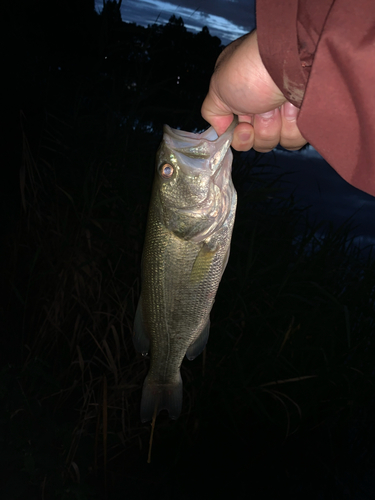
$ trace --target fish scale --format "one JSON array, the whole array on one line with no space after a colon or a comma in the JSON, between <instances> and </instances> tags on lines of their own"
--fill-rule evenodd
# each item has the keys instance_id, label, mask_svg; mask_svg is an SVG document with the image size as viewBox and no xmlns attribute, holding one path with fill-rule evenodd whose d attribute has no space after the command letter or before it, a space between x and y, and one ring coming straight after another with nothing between
<instances>
[{"instance_id":1,"label":"fish scale","mask_svg":"<svg viewBox=\"0 0 375 500\"><path fill-rule=\"evenodd\" d=\"M142 262L142 274L141 293L135 319L133 340L136 350L151 355L150 367L143 386L141 406L141 421L150 420L156 411L167 409L171 418L177 418L181 412L182 402L182 381L179 369L185 355L192 360L205 348L209 332L209 316L221 278L227 263L235 214L237 197L231 178L232 155L230 145L237 120L234 120L229 128L222 136L218 137L212 127L201 134L188 133L165 126L163 138L156 157L156 170L150 203Z\"/></svg>"}]
</instances>

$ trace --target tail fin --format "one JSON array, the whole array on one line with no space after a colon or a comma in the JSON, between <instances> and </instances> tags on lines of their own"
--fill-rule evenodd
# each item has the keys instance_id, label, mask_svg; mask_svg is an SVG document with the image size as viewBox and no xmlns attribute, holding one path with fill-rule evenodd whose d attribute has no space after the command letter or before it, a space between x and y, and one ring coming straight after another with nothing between
<instances>
[{"instance_id":1,"label":"tail fin","mask_svg":"<svg viewBox=\"0 0 375 500\"><path fill-rule=\"evenodd\" d=\"M156 407L156 414L157 414L164 409L168 410L170 418L175 419L179 417L182 408L183 386L180 371L175 381L167 384L161 384L156 382L147 376L144 383L143 388L140 414L142 423L152 420Z\"/></svg>"}]
</instances>

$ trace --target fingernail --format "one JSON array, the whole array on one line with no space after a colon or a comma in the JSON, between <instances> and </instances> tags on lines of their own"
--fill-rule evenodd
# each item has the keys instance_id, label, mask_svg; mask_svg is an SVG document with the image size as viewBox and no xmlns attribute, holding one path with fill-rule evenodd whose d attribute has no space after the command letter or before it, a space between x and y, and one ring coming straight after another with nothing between
<instances>
[{"instance_id":1,"label":"fingernail","mask_svg":"<svg viewBox=\"0 0 375 500\"><path fill-rule=\"evenodd\" d=\"M263 119L267 120L273 117L275 113L275 110L271 110L271 111L264 113L258 115Z\"/></svg>"},{"instance_id":2,"label":"fingernail","mask_svg":"<svg viewBox=\"0 0 375 500\"><path fill-rule=\"evenodd\" d=\"M240 141L245 143L249 141L251 136L249 133L245 132L242 133L239 133L239 134L238 138L239 136Z\"/></svg>"},{"instance_id":3,"label":"fingernail","mask_svg":"<svg viewBox=\"0 0 375 500\"><path fill-rule=\"evenodd\" d=\"M299 111L299 108L296 107L292 104L288 102L283 105L283 110L284 116L287 120L292 121L296 119Z\"/></svg>"}]
</instances>

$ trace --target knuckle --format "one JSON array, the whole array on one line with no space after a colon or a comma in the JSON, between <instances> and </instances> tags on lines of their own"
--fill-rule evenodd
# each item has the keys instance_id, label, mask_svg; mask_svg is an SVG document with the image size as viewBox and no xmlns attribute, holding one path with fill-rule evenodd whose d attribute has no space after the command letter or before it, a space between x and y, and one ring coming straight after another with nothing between
<instances>
[{"instance_id":1,"label":"knuckle","mask_svg":"<svg viewBox=\"0 0 375 500\"><path fill-rule=\"evenodd\" d=\"M261 129L260 131L256 130L254 141L254 149L260 152L266 152L270 151L276 147L280 141L280 130L269 130Z\"/></svg>"},{"instance_id":2,"label":"knuckle","mask_svg":"<svg viewBox=\"0 0 375 500\"><path fill-rule=\"evenodd\" d=\"M280 137L280 141L291 142L298 142L302 140L304 140L303 139L298 129L297 130L291 131L285 131L283 130Z\"/></svg>"},{"instance_id":3,"label":"knuckle","mask_svg":"<svg viewBox=\"0 0 375 500\"><path fill-rule=\"evenodd\" d=\"M254 142L254 146L253 147L256 151L261 152L263 153L268 152L275 148L278 144L279 143L278 139L268 140L259 140L257 137Z\"/></svg>"},{"instance_id":4,"label":"knuckle","mask_svg":"<svg viewBox=\"0 0 375 500\"><path fill-rule=\"evenodd\" d=\"M307 143L307 142L303 137L297 127L293 129L286 129L288 130L283 129L280 138L280 143L284 148L289 149L299 149Z\"/></svg>"}]
</instances>

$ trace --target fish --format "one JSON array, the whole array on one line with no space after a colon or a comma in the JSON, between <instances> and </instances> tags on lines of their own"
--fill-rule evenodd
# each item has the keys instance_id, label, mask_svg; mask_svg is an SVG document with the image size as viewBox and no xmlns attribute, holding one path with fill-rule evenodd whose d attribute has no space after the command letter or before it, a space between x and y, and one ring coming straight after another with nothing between
<instances>
[{"instance_id":1,"label":"fish","mask_svg":"<svg viewBox=\"0 0 375 500\"><path fill-rule=\"evenodd\" d=\"M167 410L171 419L177 419L181 413L183 396L183 386L180 370L183 359L193 360L203 351L208 340L210 325L210 314L217 290L228 261L237 202L237 194L231 178L233 156L230 146L238 119L236 115L229 128L219 137L212 126L202 133L192 133L179 130L164 125L162 141L156 155L156 165L147 222L141 265L141 291L134 322L133 339L135 350L145 355L150 354L150 367L143 385L140 412L141 422L148 422L162 410Z\"/></svg>"}]
</instances>

